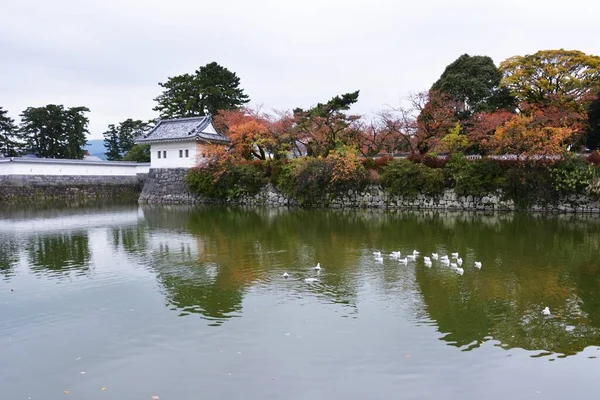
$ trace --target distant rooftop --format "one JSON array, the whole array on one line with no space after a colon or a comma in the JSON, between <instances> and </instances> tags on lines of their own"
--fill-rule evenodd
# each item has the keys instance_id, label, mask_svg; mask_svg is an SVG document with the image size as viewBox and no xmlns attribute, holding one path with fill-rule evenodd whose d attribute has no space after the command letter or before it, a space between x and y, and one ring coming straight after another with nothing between
<instances>
[{"instance_id":1,"label":"distant rooftop","mask_svg":"<svg viewBox=\"0 0 600 400\"><path fill-rule=\"evenodd\" d=\"M220 143L228 143L229 141L225 136L217 132L212 123L212 119L209 115L204 117L196 117L164 120L160 120L156 126L145 134L140 138L136 140L136 143L146 143L169 142L196 140L202 140Z\"/></svg>"}]
</instances>

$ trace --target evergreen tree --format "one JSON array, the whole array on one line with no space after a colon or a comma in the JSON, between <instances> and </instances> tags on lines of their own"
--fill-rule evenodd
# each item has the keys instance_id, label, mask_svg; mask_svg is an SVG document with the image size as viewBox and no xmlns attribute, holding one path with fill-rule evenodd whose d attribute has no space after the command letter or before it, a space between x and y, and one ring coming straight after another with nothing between
<instances>
[{"instance_id":1,"label":"evergreen tree","mask_svg":"<svg viewBox=\"0 0 600 400\"><path fill-rule=\"evenodd\" d=\"M18 144L15 139L16 139L17 129L16 125L14 124L14 120L7 115L8 111L0 107L0 156L12 157L17 156L17 152Z\"/></svg>"},{"instance_id":2,"label":"evergreen tree","mask_svg":"<svg viewBox=\"0 0 600 400\"><path fill-rule=\"evenodd\" d=\"M167 82L158 84L166 90L154 100L158 103L154 110L159 111L161 119L179 118L209 115L215 115L220 110L229 110L238 108L249 102L249 98L240 87L240 78L234 73L214 62L213 62L199 68L193 75L185 74L168 78Z\"/></svg>"},{"instance_id":3,"label":"evergreen tree","mask_svg":"<svg viewBox=\"0 0 600 400\"><path fill-rule=\"evenodd\" d=\"M142 162L151 162L150 148L150 144L135 144L127 153L123 158L123 161Z\"/></svg>"},{"instance_id":4,"label":"evergreen tree","mask_svg":"<svg viewBox=\"0 0 600 400\"><path fill-rule=\"evenodd\" d=\"M45 158L61 158L82 159L85 153L83 148L87 142L86 136L89 132L87 127L89 120L84 114L90 110L85 107L77 107L65 109L64 106L51 104L44 107L29 107L21 113L20 137L24 143L26 151Z\"/></svg>"},{"instance_id":5,"label":"evergreen tree","mask_svg":"<svg viewBox=\"0 0 600 400\"><path fill-rule=\"evenodd\" d=\"M514 100L507 89L503 89L499 87L502 75L490 57L486 56L472 56L464 54L447 66L438 81L434 83L431 89L450 96L460 107L456 114L459 119L468 118L472 113L482 111L491 112L501 108L509 109L514 108Z\"/></svg>"},{"instance_id":6,"label":"evergreen tree","mask_svg":"<svg viewBox=\"0 0 600 400\"><path fill-rule=\"evenodd\" d=\"M107 150L105 153L107 160L113 161L117 160L121 160L122 156L120 151L118 130L114 124L110 124L107 131L103 133L104 137L104 145Z\"/></svg>"},{"instance_id":7,"label":"evergreen tree","mask_svg":"<svg viewBox=\"0 0 600 400\"><path fill-rule=\"evenodd\" d=\"M136 138L143 134L144 131L148 129L149 123L138 120L134 120L130 118L122 122L117 126L110 124L107 131L103 133L105 146L107 149L106 155L108 160L122 160L125 154L127 154L134 146Z\"/></svg>"}]
</instances>

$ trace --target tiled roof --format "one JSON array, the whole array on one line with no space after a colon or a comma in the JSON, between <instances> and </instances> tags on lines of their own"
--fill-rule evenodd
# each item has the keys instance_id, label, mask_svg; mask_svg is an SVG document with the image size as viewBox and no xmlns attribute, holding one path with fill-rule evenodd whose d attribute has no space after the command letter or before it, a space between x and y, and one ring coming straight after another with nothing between
<instances>
[{"instance_id":1,"label":"tiled roof","mask_svg":"<svg viewBox=\"0 0 600 400\"><path fill-rule=\"evenodd\" d=\"M203 140L215 142L226 143L229 141L224 135L211 132L214 128L212 125L212 119L209 115L205 117L196 117L165 120L160 120L157 125L142 137L136 140L137 143L144 143L176 141L198 140Z\"/></svg>"}]
</instances>

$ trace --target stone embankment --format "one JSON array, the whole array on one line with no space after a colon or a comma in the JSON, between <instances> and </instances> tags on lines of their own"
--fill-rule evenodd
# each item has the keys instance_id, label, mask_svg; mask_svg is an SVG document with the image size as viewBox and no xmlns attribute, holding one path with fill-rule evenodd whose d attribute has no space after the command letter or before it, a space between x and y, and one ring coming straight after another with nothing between
<instances>
[{"instance_id":1,"label":"stone embankment","mask_svg":"<svg viewBox=\"0 0 600 400\"><path fill-rule=\"evenodd\" d=\"M351 190L339 197L326 202L311 204L306 206L338 208L414 209L481 211L511 211L516 209L513 200L504 200L501 192L493 193L482 196L459 196L452 190L446 190L443 195L435 196L418 195L414 198L405 198L390 195L378 186L371 186L362 191ZM213 203L216 201L196 196L190 193L184 181L184 176L188 169L151 169L145 186L139 199L140 203L163 204L180 204ZM285 206L298 206L298 202L288 198L272 185L266 185L257 195L243 197L223 203L241 205L276 207ZM532 211L543 212L600 213L600 203L584 195L566 197L554 205L532 207Z\"/></svg>"},{"instance_id":2,"label":"stone embankment","mask_svg":"<svg viewBox=\"0 0 600 400\"><path fill-rule=\"evenodd\" d=\"M88 201L100 199L122 200L129 199L133 200L137 199L146 179L146 174L139 174L135 176L81 176L59 175L0 175L0 203L30 203L48 201Z\"/></svg>"}]
</instances>

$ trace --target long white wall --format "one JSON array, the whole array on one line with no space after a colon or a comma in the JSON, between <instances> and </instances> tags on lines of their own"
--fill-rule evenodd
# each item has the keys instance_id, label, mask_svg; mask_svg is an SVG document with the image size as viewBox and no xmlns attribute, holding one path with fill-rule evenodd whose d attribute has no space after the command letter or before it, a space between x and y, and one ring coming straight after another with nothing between
<instances>
[{"instance_id":1,"label":"long white wall","mask_svg":"<svg viewBox=\"0 0 600 400\"><path fill-rule=\"evenodd\" d=\"M190 168L196 165L198 161L198 155L196 143L195 141L189 141L187 142L157 143L151 144L151 164L152 168ZM185 156L185 151L188 150L188 157ZM180 157L180 151L182 151L182 157ZM160 151L160 159L158 154Z\"/></svg>"},{"instance_id":2,"label":"long white wall","mask_svg":"<svg viewBox=\"0 0 600 400\"><path fill-rule=\"evenodd\" d=\"M51 175L58 176L62 175L75 176L135 176L140 173L148 173L150 167L150 163L116 162L82 161L74 160L34 159L29 160L25 159L0 159L0 175Z\"/></svg>"}]
</instances>

